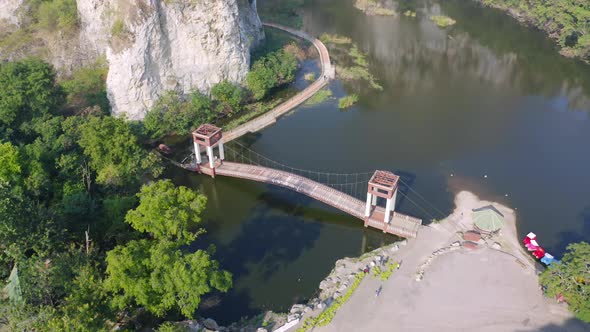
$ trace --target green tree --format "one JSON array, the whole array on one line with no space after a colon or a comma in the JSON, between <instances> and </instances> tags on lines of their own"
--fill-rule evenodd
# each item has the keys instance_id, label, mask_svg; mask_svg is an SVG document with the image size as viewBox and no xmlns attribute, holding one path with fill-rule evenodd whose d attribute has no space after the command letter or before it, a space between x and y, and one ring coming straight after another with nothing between
<instances>
[{"instance_id":1,"label":"green tree","mask_svg":"<svg viewBox=\"0 0 590 332\"><path fill-rule=\"evenodd\" d=\"M243 89L239 86L225 80L213 86L211 93L212 99L218 102L221 110L226 111L233 113L240 111L243 99Z\"/></svg>"},{"instance_id":2,"label":"green tree","mask_svg":"<svg viewBox=\"0 0 590 332\"><path fill-rule=\"evenodd\" d=\"M0 264L0 276L4 277L8 275L10 266L16 261L24 257L32 252L41 255L46 254L59 243L59 239L60 231L51 217L47 215L42 207L37 206L20 193L16 192L10 188L0 184Z\"/></svg>"},{"instance_id":3,"label":"green tree","mask_svg":"<svg viewBox=\"0 0 590 332\"><path fill-rule=\"evenodd\" d=\"M554 297L561 293L568 303L570 308L578 318L589 323L590 321L590 244L583 242L571 244L567 247L567 251L560 263L552 265L540 275L540 283L548 289L546 291L549 296Z\"/></svg>"},{"instance_id":4,"label":"green tree","mask_svg":"<svg viewBox=\"0 0 590 332\"><path fill-rule=\"evenodd\" d=\"M176 91L169 91L162 96L156 103L154 107L147 113L143 123L145 129L148 136L152 138L160 138L166 135L171 134L185 135L198 126L211 120L213 115L211 108L211 100L207 97L198 92L194 92L188 95L185 101Z\"/></svg>"},{"instance_id":5,"label":"green tree","mask_svg":"<svg viewBox=\"0 0 590 332\"><path fill-rule=\"evenodd\" d=\"M246 77L246 85L252 93L255 100L259 100L265 97L270 90L281 85L292 82L295 78L295 73L297 69L298 65L297 59L293 53L280 50L268 54L255 62Z\"/></svg>"},{"instance_id":6,"label":"green tree","mask_svg":"<svg viewBox=\"0 0 590 332\"><path fill-rule=\"evenodd\" d=\"M61 83L67 95L67 101L70 107L81 108L92 106L99 106L103 113L107 114L110 108L106 90L106 80L108 72L108 66L105 59L101 58L93 64L89 66L80 68L73 73L71 78Z\"/></svg>"},{"instance_id":7,"label":"green tree","mask_svg":"<svg viewBox=\"0 0 590 332\"><path fill-rule=\"evenodd\" d=\"M63 101L63 93L61 89L55 82L55 72L51 65L36 59L27 59L15 62L0 63L0 98L0 138L8 139L9 138L18 139L21 125L33 119L50 113L60 107Z\"/></svg>"},{"instance_id":8,"label":"green tree","mask_svg":"<svg viewBox=\"0 0 590 332\"><path fill-rule=\"evenodd\" d=\"M133 240L108 252L106 260L107 264L107 277L105 283L107 289L113 292L113 304L122 310L134 304L145 307L149 311L160 317L172 309L178 309L186 317L192 317L198 307L202 295L214 290L227 291L231 286L231 273L221 270L217 262L211 258L212 249L206 251L202 250L187 254L182 252L180 247L195 239L196 235L188 233L189 223L196 223L200 221L199 214L204 209L205 197L185 187L176 188L169 180L163 180L143 187L139 195L140 203L137 209L128 212L126 219L135 229L153 235L152 239Z\"/></svg>"},{"instance_id":9,"label":"green tree","mask_svg":"<svg viewBox=\"0 0 590 332\"><path fill-rule=\"evenodd\" d=\"M48 322L48 330L53 331L81 332L90 331L108 331L107 319L112 317L112 313L108 305L107 296L100 274L96 267L91 264L82 265L76 272L76 276L67 288L67 294L69 294L65 299L64 303Z\"/></svg>"},{"instance_id":10,"label":"green tree","mask_svg":"<svg viewBox=\"0 0 590 332\"><path fill-rule=\"evenodd\" d=\"M0 143L0 185L15 185L20 181L21 167L19 161L19 157L18 150L10 143Z\"/></svg>"},{"instance_id":11,"label":"green tree","mask_svg":"<svg viewBox=\"0 0 590 332\"><path fill-rule=\"evenodd\" d=\"M194 226L201 222L200 215L205 208L206 202L206 197L186 187L181 186L177 187L169 180L160 180L143 186L137 196L139 197L140 203L137 208L128 212L125 219L135 229L141 232L146 232L151 234L158 239L169 239L183 244L187 244L194 240L200 232L195 233L191 231L191 226Z\"/></svg>"},{"instance_id":12,"label":"green tree","mask_svg":"<svg viewBox=\"0 0 590 332\"><path fill-rule=\"evenodd\" d=\"M178 309L186 318L192 318L201 300L201 296L213 290L226 291L231 287L231 276L229 272L220 270L217 262L212 259L210 252L201 250L185 255L179 248L179 244L168 240L139 240L130 242L123 246L118 246L107 253L107 278L105 284L108 289L113 292L113 304L118 308L123 309L134 303L161 317L167 312L173 309Z\"/></svg>"},{"instance_id":13,"label":"green tree","mask_svg":"<svg viewBox=\"0 0 590 332\"><path fill-rule=\"evenodd\" d=\"M153 153L148 152L140 147L137 136L133 133L129 124L123 119L111 117L91 117L86 119L72 118L67 119L64 124L64 129L70 140L78 143L82 150L84 156L88 158L88 164L96 173L96 183L111 186L122 186L137 183L142 175L159 176L162 171L159 158ZM83 165L83 160L78 162Z\"/></svg>"}]
</instances>

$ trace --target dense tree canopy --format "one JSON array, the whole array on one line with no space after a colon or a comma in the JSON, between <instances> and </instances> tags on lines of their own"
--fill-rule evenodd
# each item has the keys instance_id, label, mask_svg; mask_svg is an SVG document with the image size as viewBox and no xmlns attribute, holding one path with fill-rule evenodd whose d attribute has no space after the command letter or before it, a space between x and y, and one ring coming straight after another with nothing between
<instances>
[{"instance_id":1,"label":"dense tree canopy","mask_svg":"<svg viewBox=\"0 0 590 332\"><path fill-rule=\"evenodd\" d=\"M63 331L93 331L110 330L119 316L119 307L110 305L113 298L131 312L144 305L159 316L171 309L179 309L187 316L194 314L202 294L214 289L227 290L231 284L231 276L220 269L211 256L212 250L185 254L181 246L196 238L200 230L196 226L206 201L205 197L185 188L176 188L169 180L144 187L138 198L145 203L139 205L135 195L143 183L158 177L163 170L159 157L142 144L137 124L95 112L81 111L104 96L104 76L93 69L78 71L71 80L63 82L65 89L56 82L55 73L51 66L38 60L24 60L0 64L0 80L4 88L0 90L0 277L5 278L11 273L22 294L19 302L0 300L0 315L10 330ZM104 282L107 264L111 271L121 271L111 257L138 258L137 248L150 257L150 262L131 261L145 282L148 299L135 298L137 294L114 272ZM180 127L189 127L192 116L204 109L210 109L208 98L195 94L188 99L192 114L179 112L184 122L168 121ZM127 212L136 208L128 217L129 223L124 222ZM68 97L64 106L64 89Z\"/></svg>"},{"instance_id":2,"label":"dense tree canopy","mask_svg":"<svg viewBox=\"0 0 590 332\"><path fill-rule=\"evenodd\" d=\"M191 93L185 101L179 94L173 91L169 91L162 96L151 110L147 113L143 123L148 137L155 138L159 138L169 134L186 135L201 124L213 121L214 114L212 107L212 101L206 96L198 92Z\"/></svg>"},{"instance_id":3,"label":"dense tree canopy","mask_svg":"<svg viewBox=\"0 0 590 332\"><path fill-rule=\"evenodd\" d=\"M188 243L194 240L198 234L194 232L194 228L200 221L200 214L204 210L206 202L206 197L186 187L176 187L170 180L162 180L143 186L137 196L139 197L140 203L137 208L128 212L126 216L126 220L135 229L141 232L152 234L156 238L163 238L184 243ZM193 226L193 232L191 232L191 226Z\"/></svg>"},{"instance_id":4,"label":"dense tree canopy","mask_svg":"<svg viewBox=\"0 0 590 332\"><path fill-rule=\"evenodd\" d=\"M0 98L0 139L9 139L17 135L19 131L23 130L22 125L38 117L49 114L54 111L62 104L64 96L62 89L55 83L55 72L50 65L36 59L27 59L23 61L0 63Z\"/></svg>"},{"instance_id":5,"label":"dense tree canopy","mask_svg":"<svg viewBox=\"0 0 590 332\"><path fill-rule=\"evenodd\" d=\"M246 84L248 88L252 93L255 100L259 100L265 97L270 90L283 84L292 82L295 77L295 72L298 66L297 60L294 54L280 50L271 53L263 57L254 63L246 78Z\"/></svg>"},{"instance_id":6,"label":"dense tree canopy","mask_svg":"<svg viewBox=\"0 0 590 332\"><path fill-rule=\"evenodd\" d=\"M552 36L556 38L564 53L568 55L577 56L590 61L590 1L584 0L554 0L550 1L542 0L479 0L485 4L505 9L509 8L530 19L533 24L546 31Z\"/></svg>"},{"instance_id":7,"label":"dense tree canopy","mask_svg":"<svg viewBox=\"0 0 590 332\"><path fill-rule=\"evenodd\" d=\"M106 287L114 293L113 303L118 307L123 309L134 303L143 307L158 316L162 316L171 309L176 308L186 317L192 318L199 304L201 296L213 290L227 291L231 286L231 276L228 272L220 270L217 262L211 259L210 251L198 250L194 253L186 254L181 251L180 247L196 239L196 234L188 232L189 224L196 224L200 222L199 215L203 209L206 201L205 197L185 187L175 187L170 180L162 180L143 187L138 195L140 202L137 208L127 213L126 221L139 231L151 234L153 238L133 241L117 247L107 253L107 272Z\"/></svg>"},{"instance_id":8,"label":"dense tree canopy","mask_svg":"<svg viewBox=\"0 0 590 332\"><path fill-rule=\"evenodd\" d=\"M211 95L213 100L219 103L218 107L219 111L225 111L230 113L239 111L244 98L244 94L243 89L239 86L228 81L222 81L214 86L211 91Z\"/></svg>"},{"instance_id":9,"label":"dense tree canopy","mask_svg":"<svg viewBox=\"0 0 590 332\"><path fill-rule=\"evenodd\" d=\"M158 163L158 157L153 153L146 152L139 144L138 139L133 133L128 123L123 119L111 117L91 117L86 119L76 118L70 118L64 123L66 134L76 141L81 148L84 156L88 158L88 164L96 173L96 181L100 184L115 186L121 186L132 183L137 182L143 174L158 176L162 170Z\"/></svg>"},{"instance_id":10,"label":"dense tree canopy","mask_svg":"<svg viewBox=\"0 0 590 332\"><path fill-rule=\"evenodd\" d=\"M567 252L559 264L553 264L541 274L540 279L541 284L547 288L547 294L552 297L557 297L560 293L565 298L574 314L582 320L590 323L590 244L583 242L571 244L567 247Z\"/></svg>"}]
</instances>

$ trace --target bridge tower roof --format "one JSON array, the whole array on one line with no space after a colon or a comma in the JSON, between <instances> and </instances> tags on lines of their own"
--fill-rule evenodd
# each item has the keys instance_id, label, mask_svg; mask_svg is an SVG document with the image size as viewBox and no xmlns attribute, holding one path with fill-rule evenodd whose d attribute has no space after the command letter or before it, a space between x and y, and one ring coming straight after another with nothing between
<instances>
[{"instance_id":1,"label":"bridge tower roof","mask_svg":"<svg viewBox=\"0 0 590 332\"><path fill-rule=\"evenodd\" d=\"M204 124L200 126L192 133L194 142L200 145L207 147L212 147L216 145L220 141L222 137L222 132L221 128L215 126L210 124Z\"/></svg>"},{"instance_id":2,"label":"bridge tower roof","mask_svg":"<svg viewBox=\"0 0 590 332\"><path fill-rule=\"evenodd\" d=\"M399 177L393 173L388 171L377 170L374 174L369 181L368 188L368 193L384 198L388 199L392 198L396 190L398 185Z\"/></svg>"}]
</instances>

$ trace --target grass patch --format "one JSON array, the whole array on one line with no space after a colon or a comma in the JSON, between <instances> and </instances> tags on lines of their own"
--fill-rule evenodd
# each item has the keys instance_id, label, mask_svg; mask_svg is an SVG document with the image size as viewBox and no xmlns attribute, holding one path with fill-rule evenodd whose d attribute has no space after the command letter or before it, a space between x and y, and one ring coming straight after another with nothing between
<instances>
[{"instance_id":1,"label":"grass patch","mask_svg":"<svg viewBox=\"0 0 590 332\"><path fill-rule=\"evenodd\" d=\"M399 268L400 267L400 263L399 262L395 262L395 263L391 262L390 264L389 262L383 271L379 266L375 266L372 270L372 276L376 278L378 278L382 281L386 281L390 278L393 273L393 271Z\"/></svg>"},{"instance_id":2,"label":"grass patch","mask_svg":"<svg viewBox=\"0 0 590 332\"><path fill-rule=\"evenodd\" d=\"M413 17L414 19L417 15L416 12L411 10L408 10L404 12L404 16L409 17Z\"/></svg>"},{"instance_id":3,"label":"grass patch","mask_svg":"<svg viewBox=\"0 0 590 332\"><path fill-rule=\"evenodd\" d=\"M286 100L295 95L299 91L292 90L288 90L284 93L281 93L281 96L277 96L267 101L263 101L250 104L245 106L243 111L239 114L235 115L226 122L225 123L217 124L222 127L224 131L228 131L237 127L273 109Z\"/></svg>"},{"instance_id":4,"label":"grass patch","mask_svg":"<svg viewBox=\"0 0 590 332\"><path fill-rule=\"evenodd\" d=\"M314 81L316 80L316 76L314 72L309 72L311 73L308 73L304 75L304 79L307 81Z\"/></svg>"},{"instance_id":5,"label":"grass patch","mask_svg":"<svg viewBox=\"0 0 590 332\"><path fill-rule=\"evenodd\" d=\"M368 70L369 69L359 66L347 67L343 67L337 66L336 70L341 79L350 81L355 80L366 80L373 89L381 91L384 89L380 84L378 84L373 76Z\"/></svg>"},{"instance_id":6,"label":"grass patch","mask_svg":"<svg viewBox=\"0 0 590 332\"><path fill-rule=\"evenodd\" d=\"M75 71L70 78L60 83L67 95L68 104L80 109L92 106L99 106L106 115L110 109L106 91L106 80L108 72L108 66L106 58L99 58L95 63L89 66L80 68Z\"/></svg>"},{"instance_id":7,"label":"grass patch","mask_svg":"<svg viewBox=\"0 0 590 332\"><path fill-rule=\"evenodd\" d=\"M316 93L310 98L305 102L305 105L316 105L322 103L330 97L332 96L332 92L329 88L324 88Z\"/></svg>"},{"instance_id":8,"label":"grass patch","mask_svg":"<svg viewBox=\"0 0 590 332\"><path fill-rule=\"evenodd\" d=\"M434 22L437 26L442 27L442 28L451 26L457 23L456 22L455 20L447 16L443 15L432 15L434 16L430 16L430 20Z\"/></svg>"},{"instance_id":9,"label":"grass patch","mask_svg":"<svg viewBox=\"0 0 590 332\"><path fill-rule=\"evenodd\" d=\"M377 0L356 0L354 6L356 8L362 11L367 15L372 16L394 16L398 14L394 10L384 7L384 5L381 1Z\"/></svg>"},{"instance_id":10,"label":"grass patch","mask_svg":"<svg viewBox=\"0 0 590 332\"><path fill-rule=\"evenodd\" d=\"M332 44L347 45L352 43L352 40L348 37L332 34L325 33L321 35L319 39L324 43L328 44Z\"/></svg>"},{"instance_id":11,"label":"grass patch","mask_svg":"<svg viewBox=\"0 0 590 332\"><path fill-rule=\"evenodd\" d=\"M124 21L120 18L119 18L114 21L114 22L111 29L112 36L116 37L120 37L124 32L125 30L125 26Z\"/></svg>"},{"instance_id":12,"label":"grass patch","mask_svg":"<svg viewBox=\"0 0 590 332\"><path fill-rule=\"evenodd\" d=\"M355 94L347 96L339 99L338 106L340 109L344 109L348 108L352 106L358 102L358 96Z\"/></svg>"},{"instance_id":13,"label":"grass patch","mask_svg":"<svg viewBox=\"0 0 590 332\"><path fill-rule=\"evenodd\" d=\"M373 75L369 71L369 65L366 56L350 38L337 35L324 34L320 38L326 45L329 48L330 54L336 65L336 72L340 79L347 81L358 81L363 80L367 82L372 89L382 91L383 87L379 84Z\"/></svg>"},{"instance_id":14,"label":"grass patch","mask_svg":"<svg viewBox=\"0 0 590 332\"><path fill-rule=\"evenodd\" d=\"M296 332L304 332L314 328L328 325L333 319L338 310L343 304L347 302L354 292L358 287L366 275L365 273L360 273L356 275L355 279L345 294L335 300L329 307L316 317L309 317L304 321L302 326Z\"/></svg>"}]
</instances>

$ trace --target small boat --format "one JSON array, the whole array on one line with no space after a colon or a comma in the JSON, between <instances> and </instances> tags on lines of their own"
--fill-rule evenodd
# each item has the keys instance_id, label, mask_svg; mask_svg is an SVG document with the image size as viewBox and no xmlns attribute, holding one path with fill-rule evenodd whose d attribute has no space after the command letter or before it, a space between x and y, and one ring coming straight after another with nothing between
<instances>
[{"instance_id":1,"label":"small boat","mask_svg":"<svg viewBox=\"0 0 590 332\"><path fill-rule=\"evenodd\" d=\"M559 261L555 259L552 255L548 253L538 244L536 234L531 232L524 238L523 242L528 251L530 251L533 256L538 259L544 264L548 266L554 263L558 263Z\"/></svg>"}]
</instances>

